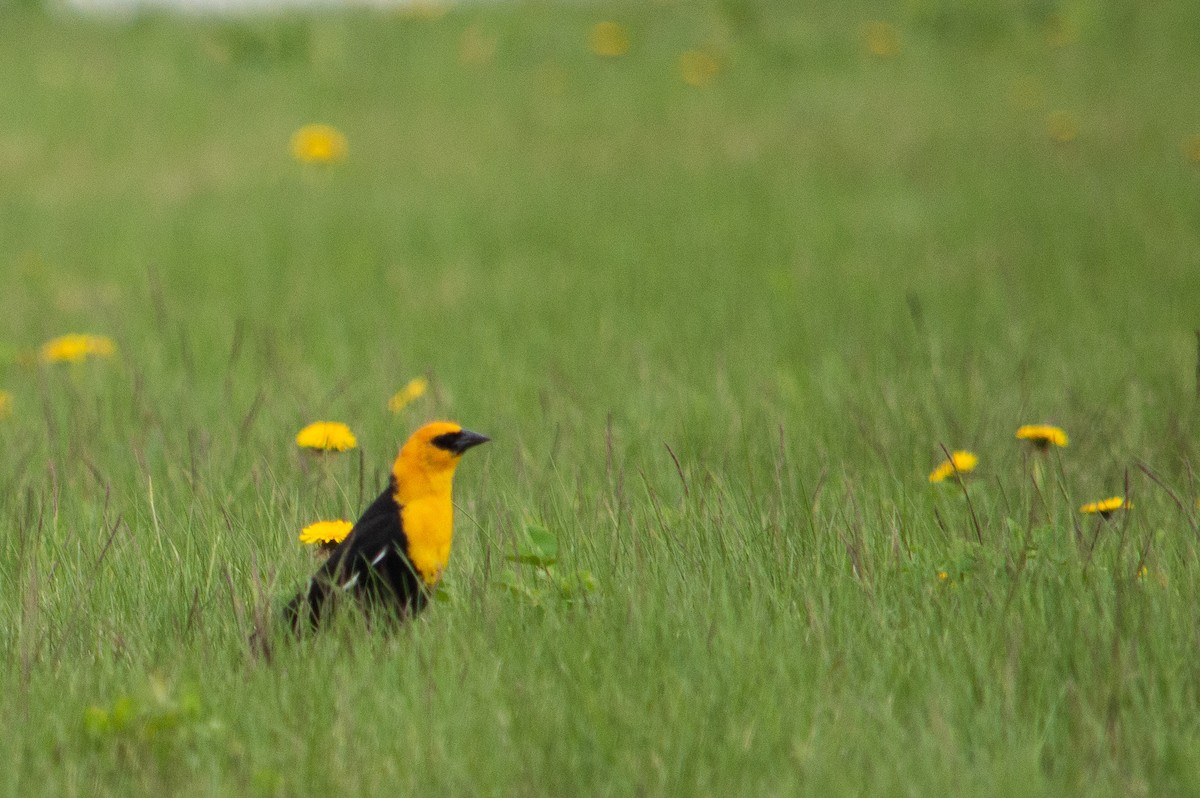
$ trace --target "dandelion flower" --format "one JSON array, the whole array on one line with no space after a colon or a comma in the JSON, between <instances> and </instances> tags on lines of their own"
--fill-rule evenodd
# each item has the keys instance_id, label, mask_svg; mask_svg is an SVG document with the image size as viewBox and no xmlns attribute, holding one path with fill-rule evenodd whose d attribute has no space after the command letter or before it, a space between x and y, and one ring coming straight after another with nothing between
<instances>
[{"instance_id":1,"label":"dandelion flower","mask_svg":"<svg viewBox=\"0 0 1200 798\"><path fill-rule=\"evenodd\" d=\"M396 415L401 412L411 403L426 393L428 386L428 380L423 377L418 377L411 380L399 391L394 394L388 401L388 410Z\"/></svg>"},{"instance_id":2,"label":"dandelion flower","mask_svg":"<svg viewBox=\"0 0 1200 798\"><path fill-rule=\"evenodd\" d=\"M468 66L483 66L491 62L495 57L498 43L496 37L490 36L477 26L473 25L464 30L459 43L459 59L461 64Z\"/></svg>"},{"instance_id":3,"label":"dandelion flower","mask_svg":"<svg viewBox=\"0 0 1200 798\"><path fill-rule=\"evenodd\" d=\"M1186 139L1183 145L1184 156L1194 163L1200 164L1200 134L1196 134Z\"/></svg>"},{"instance_id":4,"label":"dandelion flower","mask_svg":"<svg viewBox=\"0 0 1200 798\"><path fill-rule=\"evenodd\" d=\"M1074 20L1061 14L1054 14L1049 17L1046 34L1047 43L1054 48L1063 48L1075 43L1078 39L1079 31Z\"/></svg>"},{"instance_id":5,"label":"dandelion flower","mask_svg":"<svg viewBox=\"0 0 1200 798\"><path fill-rule=\"evenodd\" d=\"M897 56L900 52L901 44L899 33L895 26L883 21L872 21L867 24L864 33L866 49L872 55L879 58L889 58Z\"/></svg>"},{"instance_id":6,"label":"dandelion flower","mask_svg":"<svg viewBox=\"0 0 1200 798\"><path fill-rule=\"evenodd\" d=\"M1064 430L1052 425L1023 425L1017 429L1015 436L1017 439L1030 441L1038 450L1046 450L1052 445L1065 448L1068 444L1068 437Z\"/></svg>"},{"instance_id":7,"label":"dandelion flower","mask_svg":"<svg viewBox=\"0 0 1200 798\"><path fill-rule=\"evenodd\" d=\"M589 43L592 52L599 56L613 58L622 56L628 52L630 45L628 34L623 27L613 21L604 21L597 24L590 30Z\"/></svg>"},{"instance_id":8,"label":"dandelion flower","mask_svg":"<svg viewBox=\"0 0 1200 798\"><path fill-rule=\"evenodd\" d=\"M949 573L945 570L939 570L936 575L938 580L941 582L946 582L949 578Z\"/></svg>"},{"instance_id":9,"label":"dandelion flower","mask_svg":"<svg viewBox=\"0 0 1200 798\"><path fill-rule=\"evenodd\" d=\"M1079 134L1079 124L1077 118L1068 111L1057 111L1050 114L1047 118L1047 133L1051 140L1060 144L1066 144L1075 141Z\"/></svg>"},{"instance_id":10,"label":"dandelion flower","mask_svg":"<svg viewBox=\"0 0 1200 798\"><path fill-rule=\"evenodd\" d=\"M431 21L438 20L445 16L449 12L450 3L442 0L413 0L415 1L400 9L399 14L411 18Z\"/></svg>"},{"instance_id":11,"label":"dandelion flower","mask_svg":"<svg viewBox=\"0 0 1200 798\"><path fill-rule=\"evenodd\" d=\"M968 451L960 450L952 453L951 457L940 464L928 475L929 482L934 483L941 482L952 476L972 472L978 464L978 456Z\"/></svg>"},{"instance_id":12,"label":"dandelion flower","mask_svg":"<svg viewBox=\"0 0 1200 798\"><path fill-rule=\"evenodd\" d=\"M79 334L68 334L53 339L43 344L39 351L39 358L45 363L58 363L62 362L79 363L90 357L112 357L116 351L115 343L106 336Z\"/></svg>"},{"instance_id":13,"label":"dandelion flower","mask_svg":"<svg viewBox=\"0 0 1200 798\"><path fill-rule=\"evenodd\" d=\"M300 127L291 137L291 150L295 159L303 163L329 163L343 160L346 156L348 149L346 136L335 128L327 124L310 124Z\"/></svg>"},{"instance_id":14,"label":"dandelion flower","mask_svg":"<svg viewBox=\"0 0 1200 798\"><path fill-rule=\"evenodd\" d=\"M1115 511L1122 509L1132 509L1133 505L1132 502L1127 503L1123 497L1118 496L1102 500L1086 503L1079 508L1080 512L1086 514L1098 514L1107 519Z\"/></svg>"},{"instance_id":15,"label":"dandelion flower","mask_svg":"<svg viewBox=\"0 0 1200 798\"><path fill-rule=\"evenodd\" d=\"M339 422L314 422L303 428L296 436L296 444L302 448L326 451L346 451L357 447L357 441L353 433L346 424Z\"/></svg>"},{"instance_id":16,"label":"dandelion flower","mask_svg":"<svg viewBox=\"0 0 1200 798\"><path fill-rule=\"evenodd\" d=\"M679 72L684 82L694 87L701 88L709 85L720 71L720 63L713 55L702 50L688 50L681 54L678 61Z\"/></svg>"},{"instance_id":17,"label":"dandelion flower","mask_svg":"<svg viewBox=\"0 0 1200 798\"><path fill-rule=\"evenodd\" d=\"M11 393L4 390L0 390L0 419L8 418L12 415L13 397Z\"/></svg>"},{"instance_id":18,"label":"dandelion flower","mask_svg":"<svg viewBox=\"0 0 1200 798\"><path fill-rule=\"evenodd\" d=\"M304 527L299 536L300 542L310 545L318 544L325 545L335 545L342 542L350 532L353 526L351 522L344 520L334 520L330 521L319 521Z\"/></svg>"}]
</instances>

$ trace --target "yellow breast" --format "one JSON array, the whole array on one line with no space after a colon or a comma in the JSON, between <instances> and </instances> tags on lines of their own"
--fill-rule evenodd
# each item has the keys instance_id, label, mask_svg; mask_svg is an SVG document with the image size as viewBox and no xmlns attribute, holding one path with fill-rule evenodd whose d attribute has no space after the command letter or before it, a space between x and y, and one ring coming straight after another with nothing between
<instances>
[{"instance_id":1,"label":"yellow breast","mask_svg":"<svg viewBox=\"0 0 1200 798\"><path fill-rule=\"evenodd\" d=\"M430 496L410 501L402 506L401 517L408 544L408 555L413 565L427 586L432 587L437 583L449 560L453 534L453 506L448 494L444 496Z\"/></svg>"}]
</instances>

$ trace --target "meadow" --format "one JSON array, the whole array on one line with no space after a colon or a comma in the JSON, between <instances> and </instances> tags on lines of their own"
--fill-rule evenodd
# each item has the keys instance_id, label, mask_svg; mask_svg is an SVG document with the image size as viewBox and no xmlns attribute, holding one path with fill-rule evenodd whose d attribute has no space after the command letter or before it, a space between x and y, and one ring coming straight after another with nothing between
<instances>
[{"instance_id":1,"label":"meadow","mask_svg":"<svg viewBox=\"0 0 1200 798\"><path fill-rule=\"evenodd\" d=\"M216 18L147 14L103 20L17 3L0 14L0 459L0 795L755 795L1156 796L1200 793L1200 480L1200 104L1200 8L1188 0L1091 4L1042 0L804 3L779 0L494 4ZM305 641L283 635L277 613L319 561L296 536L317 519L352 518L382 486L398 445L420 422L442 416L493 436L459 468L455 549L439 602L396 634L370 633L353 613ZM299 163L288 148L294 130L317 121L337 127L348 149L333 163ZM46 362L42 344L68 332L107 336L116 351L73 363ZM316 419L348 423L358 448L321 455L297 448L296 432ZM1070 445L1039 451L1013 436L1020 424L1058 424ZM931 484L929 472L960 448L980 458L972 473ZM420 376L429 390L393 413L388 398ZM1110 496L1132 504L1106 518L1078 508ZM256 629L270 641L269 657L247 644Z\"/></svg>"}]
</instances>

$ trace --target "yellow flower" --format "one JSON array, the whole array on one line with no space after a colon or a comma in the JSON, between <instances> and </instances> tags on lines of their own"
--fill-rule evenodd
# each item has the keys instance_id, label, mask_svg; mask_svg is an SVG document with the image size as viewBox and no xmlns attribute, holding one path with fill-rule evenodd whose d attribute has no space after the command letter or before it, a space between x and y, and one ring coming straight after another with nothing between
<instances>
[{"instance_id":1,"label":"yellow flower","mask_svg":"<svg viewBox=\"0 0 1200 798\"><path fill-rule=\"evenodd\" d=\"M1048 44L1052 47L1059 48L1068 46L1076 42L1078 38L1078 29L1073 19L1060 14L1052 14L1048 20L1046 35Z\"/></svg>"},{"instance_id":2,"label":"yellow flower","mask_svg":"<svg viewBox=\"0 0 1200 798\"><path fill-rule=\"evenodd\" d=\"M872 21L867 24L864 33L866 48L871 55L881 58L890 58L899 54L901 47L900 37L897 29L889 23L881 21Z\"/></svg>"},{"instance_id":3,"label":"yellow flower","mask_svg":"<svg viewBox=\"0 0 1200 798\"><path fill-rule=\"evenodd\" d=\"M1133 505L1132 502L1126 503L1123 497L1118 496L1102 500L1084 504L1079 509L1080 513L1091 514L1099 514L1103 517L1107 518L1115 511L1121 509L1132 509Z\"/></svg>"},{"instance_id":4,"label":"yellow flower","mask_svg":"<svg viewBox=\"0 0 1200 798\"><path fill-rule=\"evenodd\" d=\"M1149 573L1148 567L1145 565L1141 565L1138 569L1135 576L1139 579L1145 578Z\"/></svg>"},{"instance_id":5,"label":"yellow flower","mask_svg":"<svg viewBox=\"0 0 1200 798\"><path fill-rule=\"evenodd\" d=\"M428 380L423 377L418 377L411 380L399 391L394 394L388 401L388 409L393 413L399 413L412 402L426 393L428 386Z\"/></svg>"},{"instance_id":6,"label":"yellow flower","mask_svg":"<svg viewBox=\"0 0 1200 798\"><path fill-rule=\"evenodd\" d=\"M415 0L398 10L399 15L412 18L432 21L440 19L448 13L451 4L442 0Z\"/></svg>"},{"instance_id":7,"label":"yellow flower","mask_svg":"<svg viewBox=\"0 0 1200 798\"><path fill-rule=\"evenodd\" d=\"M1183 145L1183 149L1185 156L1192 162L1200 164L1200 134L1196 134L1186 139Z\"/></svg>"},{"instance_id":8,"label":"yellow flower","mask_svg":"<svg viewBox=\"0 0 1200 798\"><path fill-rule=\"evenodd\" d=\"M320 521L304 527L299 536L299 540L305 544L338 544L344 540L354 526L351 522L344 520L334 520L332 521Z\"/></svg>"},{"instance_id":9,"label":"yellow flower","mask_svg":"<svg viewBox=\"0 0 1200 798\"><path fill-rule=\"evenodd\" d=\"M1047 132L1052 141L1062 144L1073 142L1079 136L1079 123L1074 115L1066 111L1057 111L1050 114L1047 118Z\"/></svg>"},{"instance_id":10,"label":"yellow flower","mask_svg":"<svg viewBox=\"0 0 1200 798\"><path fill-rule=\"evenodd\" d=\"M951 457L940 464L930 473L928 478L931 483L941 482L952 476L973 471L978 463L978 456L968 451L960 450L952 453Z\"/></svg>"},{"instance_id":11,"label":"yellow flower","mask_svg":"<svg viewBox=\"0 0 1200 798\"><path fill-rule=\"evenodd\" d=\"M1068 437L1062 428L1051 425L1022 425L1016 432L1016 438L1029 441L1039 449L1046 449L1051 445L1062 447L1068 446Z\"/></svg>"},{"instance_id":12,"label":"yellow flower","mask_svg":"<svg viewBox=\"0 0 1200 798\"><path fill-rule=\"evenodd\" d=\"M296 436L296 442L299 447L327 451L344 451L353 449L358 445L355 436L346 424L339 422L314 422L303 428Z\"/></svg>"},{"instance_id":13,"label":"yellow flower","mask_svg":"<svg viewBox=\"0 0 1200 798\"><path fill-rule=\"evenodd\" d=\"M11 393L4 390L0 390L0 419L7 418L12 415L13 397Z\"/></svg>"},{"instance_id":14,"label":"yellow flower","mask_svg":"<svg viewBox=\"0 0 1200 798\"><path fill-rule=\"evenodd\" d=\"M459 43L459 59L461 64L468 66L483 66L491 62L496 54L498 42L496 37L487 35L476 25L472 25L464 30Z\"/></svg>"},{"instance_id":15,"label":"yellow flower","mask_svg":"<svg viewBox=\"0 0 1200 798\"><path fill-rule=\"evenodd\" d=\"M939 581L944 582L949 579L949 575L947 571L943 570L939 570L937 573L937 577Z\"/></svg>"},{"instance_id":16,"label":"yellow flower","mask_svg":"<svg viewBox=\"0 0 1200 798\"><path fill-rule=\"evenodd\" d=\"M103 336L80 334L68 334L53 339L43 344L39 351L39 356L42 361L48 363L70 362L75 363L81 362L90 357L112 357L116 350L115 344L110 338Z\"/></svg>"},{"instance_id":17,"label":"yellow flower","mask_svg":"<svg viewBox=\"0 0 1200 798\"><path fill-rule=\"evenodd\" d=\"M613 21L603 21L593 26L590 33L589 42L592 52L602 57L619 57L628 52L630 45L628 34L623 27Z\"/></svg>"},{"instance_id":18,"label":"yellow flower","mask_svg":"<svg viewBox=\"0 0 1200 798\"><path fill-rule=\"evenodd\" d=\"M348 148L346 137L338 129L326 124L309 124L301 127L291 136L291 150L294 157L302 163L328 163L343 160L346 156Z\"/></svg>"},{"instance_id":19,"label":"yellow flower","mask_svg":"<svg viewBox=\"0 0 1200 798\"><path fill-rule=\"evenodd\" d=\"M720 63L714 56L707 52L700 50L687 50L679 56L678 66L681 77L687 84L699 88L709 85L720 71Z\"/></svg>"}]
</instances>

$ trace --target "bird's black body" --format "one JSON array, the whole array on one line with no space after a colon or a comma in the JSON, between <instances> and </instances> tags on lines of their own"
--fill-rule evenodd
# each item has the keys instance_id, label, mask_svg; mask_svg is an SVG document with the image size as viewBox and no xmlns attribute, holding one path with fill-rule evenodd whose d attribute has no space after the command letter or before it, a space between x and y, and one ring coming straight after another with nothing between
<instances>
[{"instance_id":1,"label":"bird's black body","mask_svg":"<svg viewBox=\"0 0 1200 798\"><path fill-rule=\"evenodd\" d=\"M421 610L428 601L428 592L407 555L408 543L403 527L401 508L394 497L395 486L393 481L364 512L345 539L333 550L328 559L310 580L307 589L299 594L287 605L286 615L294 630L299 631L307 626L316 627L328 609L341 595L350 594L368 607L386 609L395 619L402 619Z\"/></svg>"}]
</instances>

